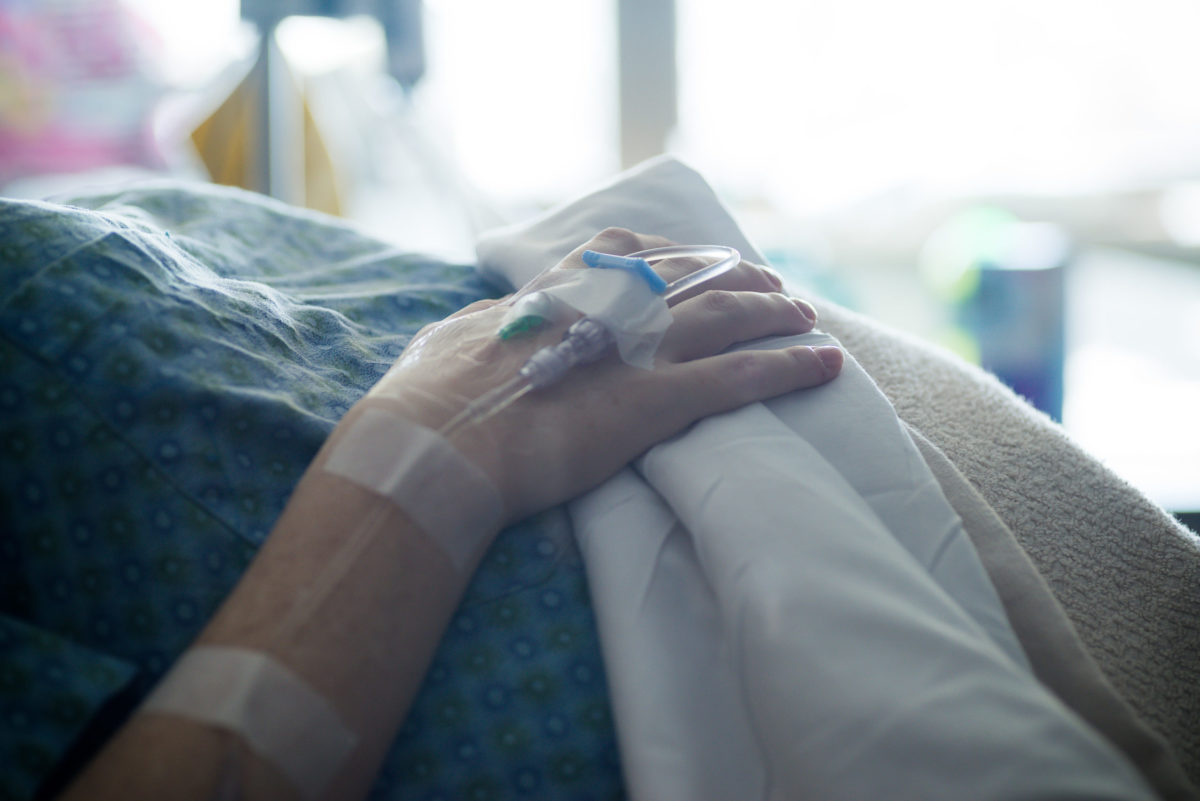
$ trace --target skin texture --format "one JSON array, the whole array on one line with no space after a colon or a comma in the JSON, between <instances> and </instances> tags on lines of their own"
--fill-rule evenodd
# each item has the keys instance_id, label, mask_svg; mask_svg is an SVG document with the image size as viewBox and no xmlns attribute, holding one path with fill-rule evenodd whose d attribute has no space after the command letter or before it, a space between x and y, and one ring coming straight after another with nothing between
<instances>
[{"instance_id":1,"label":"skin texture","mask_svg":"<svg viewBox=\"0 0 1200 801\"><path fill-rule=\"evenodd\" d=\"M261 651L293 673L327 701L357 737L357 746L322 797L345 799L364 797L411 703L445 627L473 571L498 529L478 532L479 546L466 570L457 569L438 545L389 499L321 469L331 450L364 409L380 405L436 431L469 402L514 374L532 350L560 339L565 323L526 339L501 342L495 336L508 303L583 266L578 255L586 248L621 255L669 243L661 239L612 228L601 233L509 299L479 302L421 331L381 383L349 412L309 467L259 555L198 641ZM841 368L841 353L833 348L719 353L728 345L772 334L795 334L812 330L816 316L810 305L780 295L779 277L746 262L675 302L674 322L660 345L654 370L638 370L612 357L576 370L556 386L528 395L483 423L463 429L450 443L485 472L500 493L506 522L569 499L604 480L650 446L706 416L832 379ZM269 761L247 750L233 734L181 717L140 711L118 732L65 794L68 798L106 799L304 798ZM655 266L668 281L699 266L681 259Z\"/></svg>"}]
</instances>

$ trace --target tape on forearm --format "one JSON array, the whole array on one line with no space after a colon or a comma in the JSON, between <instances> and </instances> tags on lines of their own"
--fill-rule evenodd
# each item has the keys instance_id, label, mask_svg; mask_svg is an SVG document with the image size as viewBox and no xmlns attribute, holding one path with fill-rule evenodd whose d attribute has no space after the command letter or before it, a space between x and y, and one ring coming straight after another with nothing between
<instances>
[{"instance_id":1,"label":"tape on forearm","mask_svg":"<svg viewBox=\"0 0 1200 801\"><path fill-rule=\"evenodd\" d=\"M325 470L389 498L447 555L457 570L467 572L489 534L502 523L503 504L500 495L485 473L437 433L384 408L368 407L342 435L324 465Z\"/></svg>"},{"instance_id":2,"label":"tape on forearm","mask_svg":"<svg viewBox=\"0 0 1200 801\"><path fill-rule=\"evenodd\" d=\"M305 797L316 798L323 792L354 748L357 738L342 722L333 706L291 671L260 652L240 648L217 646L198 646L187 650L142 706L140 710L192 719L234 732L263 759L273 764Z\"/></svg>"}]
</instances>

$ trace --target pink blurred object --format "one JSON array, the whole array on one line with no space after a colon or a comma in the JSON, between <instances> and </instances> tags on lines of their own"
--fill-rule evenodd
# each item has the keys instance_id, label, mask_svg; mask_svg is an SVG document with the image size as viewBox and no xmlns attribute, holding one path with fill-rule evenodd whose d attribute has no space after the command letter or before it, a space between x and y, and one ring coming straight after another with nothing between
<instances>
[{"instance_id":1,"label":"pink blurred object","mask_svg":"<svg viewBox=\"0 0 1200 801\"><path fill-rule=\"evenodd\" d=\"M152 134L153 113L163 90L155 80L149 57L156 33L138 21L118 0L0 0L0 186L12 180L41 174L77 172L109 165L161 166L164 162Z\"/></svg>"}]
</instances>

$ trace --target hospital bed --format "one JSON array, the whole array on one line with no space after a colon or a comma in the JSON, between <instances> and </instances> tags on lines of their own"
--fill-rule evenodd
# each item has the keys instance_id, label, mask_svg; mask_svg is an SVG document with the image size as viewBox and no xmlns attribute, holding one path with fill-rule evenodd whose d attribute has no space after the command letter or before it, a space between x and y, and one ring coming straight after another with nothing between
<instances>
[{"instance_id":1,"label":"hospital bed","mask_svg":"<svg viewBox=\"0 0 1200 801\"><path fill-rule=\"evenodd\" d=\"M340 221L232 189L158 181L42 202L0 201L0 443L0 505L4 572L0 628L6 793L19 799L58 788L135 706L205 622L261 544L300 474L336 421L380 377L417 329L553 260L603 226L618 225L683 241L730 245L755 255L736 222L698 174L672 159L654 161L530 221L481 240L478 265L450 264L373 240ZM942 351L815 297L823 330L841 342L886 401L964 528L1037 680L1127 757L1162 798L1190 798L1200 774L1200 545L1194 535L1072 443L1063 431L989 376ZM554 509L507 529L488 554L449 630L374 790L379 798L472 797L613 798L631 793L630 757L612 699L620 684L604 656L601 590L573 530L576 510Z\"/></svg>"}]
</instances>

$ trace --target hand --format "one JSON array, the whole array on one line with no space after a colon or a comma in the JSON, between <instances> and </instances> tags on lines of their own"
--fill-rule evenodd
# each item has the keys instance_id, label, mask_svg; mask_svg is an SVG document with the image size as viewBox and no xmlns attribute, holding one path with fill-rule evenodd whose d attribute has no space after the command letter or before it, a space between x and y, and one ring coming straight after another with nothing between
<instances>
[{"instance_id":1,"label":"hand","mask_svg":"<svg viewBox=\"0 0 1200 801\"><path fill-rule=\"evenodd\" d=\"M641 370L625 364L613 354L596 363L575 369L557 385L531 393L491 418L459 431L451 441L489 475L505 502L505 518L511 521L565 500L601 482L646 449L704 417L787 392L824 383L839 373L843 355L835 348L794 348L721 354L730 345L767 336L801 334L814 328L816 313L809 304L782 296L780 278L766 268L743 262L729 272L675 300L672 310L674 320L657 350L655 370ZM495 336L507 306L522 296L561 280L566 270L585 269L579 255L586 249L623 255L671 242L614 228L603 231L515 294L498 301L482 301L420 331L395 365L368 397L368 403L394 403L405 416L435 431L476 398L512 377L535 350L560 340L566 323L551 327L528 339L501 341ZM689 259L660 262L654 267L668 282L699 267Z\"/></svg>"}]
</instances>

